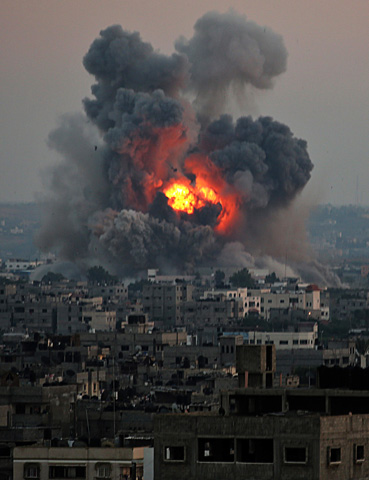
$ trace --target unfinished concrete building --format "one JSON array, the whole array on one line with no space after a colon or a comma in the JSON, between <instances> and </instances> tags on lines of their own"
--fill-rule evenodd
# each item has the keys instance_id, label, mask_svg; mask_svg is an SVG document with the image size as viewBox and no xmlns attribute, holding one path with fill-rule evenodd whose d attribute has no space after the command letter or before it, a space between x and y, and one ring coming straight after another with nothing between
<instances>
[{"instance_id":1,"label":"unfinished concrete building","mask_svg":"<svg viewBox=\"0 0 369 480\"><path fill-rule=\"evenodd\" d=\"M331 480L364 479L369 478L369 394L368 390L320 389L297 389L271 388L270 377L275 370L275 345L237 347L237 367L240 383L245 387L222 392L219 411L214 414L209 413L157 415L154 420L155 479L172 480L179 478L210 480L221 478L271 480Z\"/></svg>"}]
</instances>

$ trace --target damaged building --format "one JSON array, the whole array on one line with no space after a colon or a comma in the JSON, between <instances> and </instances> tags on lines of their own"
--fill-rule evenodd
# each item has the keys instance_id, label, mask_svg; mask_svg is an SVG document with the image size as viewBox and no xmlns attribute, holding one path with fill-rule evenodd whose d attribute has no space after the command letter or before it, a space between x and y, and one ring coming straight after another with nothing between
<instances>
[{"instance_id":1,"label":"damaged building","mask_svg":"<svg viewBox=\"0 0 369 480\"><path fill-rule=\"evenodd\" d=\"M300 389L273 388L271 379L275 370L275 347L271 345L237 347L238 355L237 367L239 379L239 388L222 392L219 411L213 414L208 412L164 415L157 415L154 420L155 454L155 477L166 480L181 478L210 480L216 478L287 480L300 478L305 480L350 479L369 478L369 466L367 458L369 450L369 390L328 388ZM322 371L322 385L326 385L328 376Z\"/></svg>"}]
</instances>

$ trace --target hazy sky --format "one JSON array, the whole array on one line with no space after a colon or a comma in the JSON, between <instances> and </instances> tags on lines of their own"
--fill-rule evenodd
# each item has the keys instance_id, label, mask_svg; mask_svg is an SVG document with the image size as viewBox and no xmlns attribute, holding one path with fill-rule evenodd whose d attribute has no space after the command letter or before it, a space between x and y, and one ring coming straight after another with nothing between
<instances>
[{"instance_id":1,"label":"hazy sky","mask_svg":"<svg viewBox=\"0 0 369 480\"><path fill-rule=\"evenodd\" d=\"M309 152L315 167L305 194L312 196L322 203L347 204L369 204L369 53L369 0L363 0L215 0L98 0L0 0L0 79L1 122L0 127L0 201L33 201L36 193L44 190L42 178L46 168L58 162L57 154L49 150L46 144L48 134L57 124L58 117L63 113L82 111L81 100L90 94L90 87L94 81L83 68L82 58L101 30L112 24L120 24L127 30L140 32L143 39L164 53L172 53L174 41L181 35L191 38L195 21L209 10L227 11L230 7L259 24L267 26L282 35L289 54L287 71L277 79L273 90L255 94L253 115L269 115L289 126L296 136L307 140Z\"/></svg>"}]
</instances>

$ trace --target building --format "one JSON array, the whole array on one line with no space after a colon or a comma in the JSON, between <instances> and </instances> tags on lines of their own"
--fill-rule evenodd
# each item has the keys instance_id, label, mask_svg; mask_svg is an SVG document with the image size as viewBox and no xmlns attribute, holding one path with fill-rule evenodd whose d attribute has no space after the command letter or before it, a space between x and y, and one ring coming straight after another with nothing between
<instances>
[{"instance_id":1,"label":"building","mask_svg":"<svg viewBox=\"0 0 369 480\"><path fill-rule=\"evenodd\" d=\"M223 336L230 335L236 335L234 334L242 335L245 345L275 345L276 350L307 349L311 350L316 348L318 337L318 323L301 323L292 328L288 331L280 332L271 332L273 331L265 332L261 331L235 332L223 332Z\"/></svg>"},{"instance_id":2,"label":"building","mask_svg":"<svg viewBox=\"0 0 369 480\"><path fill-rule=\"evenodd\" d=\"M369 392L361 390L337 389L334 383L343 379L337 372L331 381L330 369L322 367L322 384L330 382L333 388L302 389L298 388L272 388L272 377L275 370L275 345L270 345L237 347L237 370L240 384L245 387L221 392L220 407L217 413L180 413L155 416L154 424L155 478L162 480L173 480L179 478L209 480L217 478L272 480L341 480L369 478L369 463L367 458L369 450ZM358 389L367 372L353 378L349 371L344 377L347 385Z\"/></svg>"},{"instance_id":3,"label":"building","mask_svg":"<svg viewBox=\"0 0 369 480\"><path fill-rule=\"evenodd\" d=\"M305 318L313 318L317 320L322 318L320 297L321 290L315 285L308 285L305 289L301 288L293 290L284 290L272 291L271 289L249 290L251 296L260 297L260 315L266 320L270 320L272 311L300 311L302 316ZM325 305L324 318L329 317L326 306Z\"/></svg>"},{"instance_id":4,"label":"building","mask_svg":"<svg viewBox=\"0 0 369 480\"><path fill-rule=\"evenodd\" d=\"M296 413L289 412L259 416L241 415L236 413L220 415L206 413L158 415L155 419L155 478L162 480L175 480L179 478L209 480L224 478L240 479L297 480L361 479L369 477L369 463L367 459L369 444L369 415L349 415L327 416L311 413ZM253 401L260 402L260 396Z\"/></svg>"},{"instance_id":5,"label":"building","mask_svg":"<svg viewBox=\"0 0 369 480\"><path fill-rule=\"evenodd\" d=\"M143 447L129 448L119 448L111 446L97 448L73 446L74 442L70 440L65 447L50 447L38 446L16 447L13 453L13 478L19 480L35 479L39 480L60 479L73 479L138 480L153 480L152 471L149 466L152 455L152 449ZM145 459L147 467L145 470Z\"/></svg>"},{"instance_id":6,"label":"building","mask_svg":"<svg viewBox=\"0 0 369 480\"><path fill-rule=\"evenodd\" d=\"M181 283L177 284L162 284L154 283L143 286L143 301L144 313L149 314L149 319L157 323L161 323L165 326L183 325L182 307L184 303L192 300L193 286L188 284Z\"/></svg>"}]
</instances>

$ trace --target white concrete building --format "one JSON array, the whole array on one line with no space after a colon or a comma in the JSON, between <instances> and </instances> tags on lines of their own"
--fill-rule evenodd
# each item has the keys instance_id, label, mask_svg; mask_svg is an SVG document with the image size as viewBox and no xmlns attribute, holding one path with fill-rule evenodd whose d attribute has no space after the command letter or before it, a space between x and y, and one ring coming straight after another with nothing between
<instances>
[{"instance_id":1,"label":"white concrete building","mask_svg":"<svg viewBox=\"0 0 369 480\"><path fill-rule=\"evenodd\" d=\"M105 447L98 448L78 447L73 447L73 441L70 441L70 447L49 447L31 446L14 448L13 473L13 478L18 480L29 479L48 480L52 478L59 479L108 479L153 480L153 468L149 466L152 459L152 448L146 447L127 448ZM145 461L147 456L149 461Z\"/></svg>"},{"instance_id":2,"label":"white concrete building","mask_svg":"<svg viewBox=\"0 0 369 480\"><path fill-rule=\"evenodd\" d=\"M5 265L6 270L9 271L14 272L28 270L32 270L37 267L37 263L34 261L29 261L21 259L8 259L10 260L6 260Z\"/></svg>"},{"instance_id":3,"label":"white concrete building","mask_svg":"<svg viewBox=\"0 0 369 480\"><path fill-rule=\"evenodd\" d=\"M269 332L249 331L244 337L244 344L256 345L275 344L276 350L299 349L314 349L318 338L318 326L316 323L313 331L303 332Z\"/></svg>"},{"instance_id":4,"label":"white concrete building","mask_svg":"<svg viewBox=\"0 0 369 480\"><path fill-rule=\"evenodd\" d=\"M248 292L253 296L260 296L260 315L266 320L270 320L270 313L272 309L281 309L302 310L309 317L317 319L325 318L323 319L329 319L329 308L327 304L324 304L324 315L322 315L320 297L320 289L315 285L310 285L303 289L291 291L287 290L273 291L271 289L251 290Z\"/></svg>"},{"instance_id":5,"label":"white concrete building","mask_svg":"<svg viewBox=\"0 0 369 480\"><path fill-rule=\"evenodd\" d=\"M318 337L318 323L310 324L308 328L299 330L301 331L271 332L258 331L240 332L223 332L223 338L243 336L243 344L248 345L275 345L276 350L307 349L315 349L316 344Z\"/></svg>"}]
</instances>

